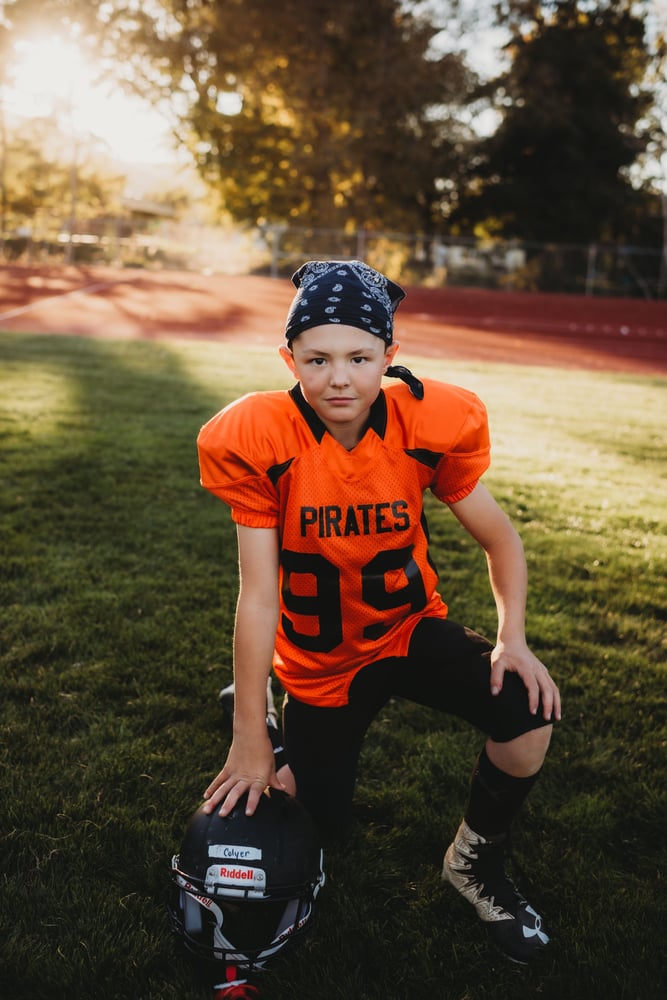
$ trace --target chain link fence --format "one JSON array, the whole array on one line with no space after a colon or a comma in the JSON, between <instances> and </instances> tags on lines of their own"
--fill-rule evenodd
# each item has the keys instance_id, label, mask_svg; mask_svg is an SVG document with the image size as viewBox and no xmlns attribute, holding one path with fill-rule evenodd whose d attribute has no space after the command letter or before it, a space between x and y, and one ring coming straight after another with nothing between
<instances>
[{"instance_id":1,"label":"chain link fence","mask_svg":"<svg viewBox=\"0 0 667 1000\"><path fill-rule=\"evenodd\" d=\"M667 298L667 250L604 244L581 245L444 237L427 238L413 234L356 232L347 234L336 230L271 227L263 235L271 254L271 274L288 275L305 259L331 257L363 259L384 272L409 283L438 287L445 285L577 294L653 298Z\"/></svg>"},{"instance_id":2,"label":"chain link fence","mask_svg":"<svg viewBox=\"0 0 667 1000\"><path fill-rule=\"evenodd\" d=\"M121 217L97 221L84 232L42 232L39 236L28 227L5 239L0 248L1 258L8 263L41 263L108 264L122 267L173 268L228 274L257 273L286 278L306 259L363 259L401 282L435 287L454 286L654 299L667 298L667 249L598 244L578 245L447 237L389 232L350 231L320 228L267 226L242 230L185 222L137 211Z\"/></svg>"}]
</instances>

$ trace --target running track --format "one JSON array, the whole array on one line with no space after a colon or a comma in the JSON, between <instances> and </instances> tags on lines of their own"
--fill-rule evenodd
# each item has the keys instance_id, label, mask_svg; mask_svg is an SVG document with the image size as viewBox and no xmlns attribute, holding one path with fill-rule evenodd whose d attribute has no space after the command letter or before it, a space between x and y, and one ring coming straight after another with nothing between
<instances>
[{"instance_id":1,"label":"running track","mask_svg":"<svg viewBox=\"0 0 667 1000\"><path fill-rule=\"evenodd\" d=\"M198 273L75 267L0 267L0 331L79 335L119 339L203 338L221 341L277 345L281 342L284 320L294 290L290 281L251 276L206 276ZM397 315L396 335L408 355L648 374L667 375L667 302L457 289L407 288L408 294Z\"/></svg>"}]
</instances>

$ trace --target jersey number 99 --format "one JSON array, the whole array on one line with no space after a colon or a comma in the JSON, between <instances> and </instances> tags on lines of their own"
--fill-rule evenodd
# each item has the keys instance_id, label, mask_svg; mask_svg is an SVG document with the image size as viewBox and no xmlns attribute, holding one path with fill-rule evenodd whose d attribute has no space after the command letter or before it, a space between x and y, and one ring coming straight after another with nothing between
<instances>
[{"instance_id":1,"label":"jersey number 99","mask_svg":"<svg viewBox=\"0 0 667 1000\"><path fill-rule=\"evenodd\" d=\"M285 612L282 617L282 625L286 636L296 646L307 651L325 653L331 651L343 641L343 614L341 602L340 572L336 565L321 554L282 550L281 557L283 571L282 600L285 611L316 619L319 627L311 633L299 632ZM379 613L404 607L407 614L422 609L427 601L423 579L419 568L413 557L413 546L381 551L361 568L361 595L364 603ZM364 628L363 635L366 640L379 639L394 622L388 623L369 614L373 620ZM315 581L314 594L299 594L295 578L299 575L306 575ZM404 582L400 587L387 588L387 577L390 573L395 578L398 572Z\"/></svg>"}]
</instances>

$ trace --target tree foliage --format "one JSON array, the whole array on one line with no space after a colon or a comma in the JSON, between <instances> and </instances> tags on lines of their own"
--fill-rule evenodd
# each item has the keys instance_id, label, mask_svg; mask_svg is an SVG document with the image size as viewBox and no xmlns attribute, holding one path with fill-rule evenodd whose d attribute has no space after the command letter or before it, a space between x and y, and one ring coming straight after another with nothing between
<instances>
[{"instance_id":1,"label":"tree foliage","mask_svg":"<svg viewBox=\"0 0 667 1000\"><path fill-rule=\"evenodd\" d=\"M45 237L105 214L112 215L117 210L121 195L122 178L108 169L84 148L63 142L56 125L48 119L37 118L19 130L7 131L5 179L7 192L4 208L6 229L25 226L27 219L35 239Z\"/></svg>"},{"instance_id":2,"label":"tree foliage","mask_svg":"<svg viewBox=\"0 0 667 1000\"><path fill-rule=\"evenodd\" d=\"M439 29L432 19L409 10L398 0L340 0L334 7L326 0L284 0L278 6L270 0L228 0L224 3L173 0L136 11L136 5L114 3L107 30L136 53L151 55L153 89L157 81L182 95L182 130L203 176L221 192L226 209L237 219L336 226L432 228L437 222L441 197L437 179L455 173L461 143L471 136L454 111L467 101L474 81L460 56L433 52L432 42Z\"/></svg>"},{"instance_id":3,"label":"tree foliage","mask_svg":"<svg viewBox=\"0 0 667 1000\"><path fill-rule=\"evenodd\" d=\"M647 117L653 98L643 85L652 58L645 35L645 22L637 5L628 2L586 3L575 0L560 0L549 4L522 2L503 4L503 17L512 27L510 68L487 86L503 118L495 133L480 143L458 223L466 227L482 222L504 235L526 239L583 243L593 240L630 237L636 210L647 201L633 188L628 172L651 140Z\"/></svg>"},{"instance_id":4,"label":"tree foliage","mask_svg":"<svg viewBox=\"0 0 667 1000\"><path fill-rule=\"evenodd\" d=\"M526 240L580 242L606 238L632 238L652 196L648 182L632 187L631 172L645 152L659 148L659 127L650 117L653 95L647 84L650 70L659 81L660 51L650 51L645 32L648 0L546 0L487 0L511 35L508 70L482 87L466 64L454 29L460 0L309 0L57 0L7 0L0 4L0 72L12 33L28 31L33 24L76 27L82 40L95 48L99 68L122 86L169 110L175 129L226 212L236 220L356 229L470 233L477 227ZM479 141L472 128L475 108L486 99L501 113L495 133ZM445 44L440 28L450 27ZM473 10L482 18L484 4Z\"/></svg>"}]
</instances>

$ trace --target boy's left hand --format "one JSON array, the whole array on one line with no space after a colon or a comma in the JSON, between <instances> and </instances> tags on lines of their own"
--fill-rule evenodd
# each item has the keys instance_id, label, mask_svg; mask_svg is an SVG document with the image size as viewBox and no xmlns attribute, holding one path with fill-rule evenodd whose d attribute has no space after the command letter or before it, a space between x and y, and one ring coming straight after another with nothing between
<instances>
[{"instance_id":1,"label":"boy's left hand","mask_svg":"<svg viewBox=\"0 0 667 1000\"><path fill-rule=\"evenodd\" d=\"M491 672L490 681L492 694L498 695L502 689L505 672L515 672L520 676L528 692L529 708L532 714L536 714L541 700L544 719L549 720L561 720L561 702L559 689L551 677L547 668L532 652L524 641L508 642L498 641L491 654Z\"/></svg>"}]
</instances>

